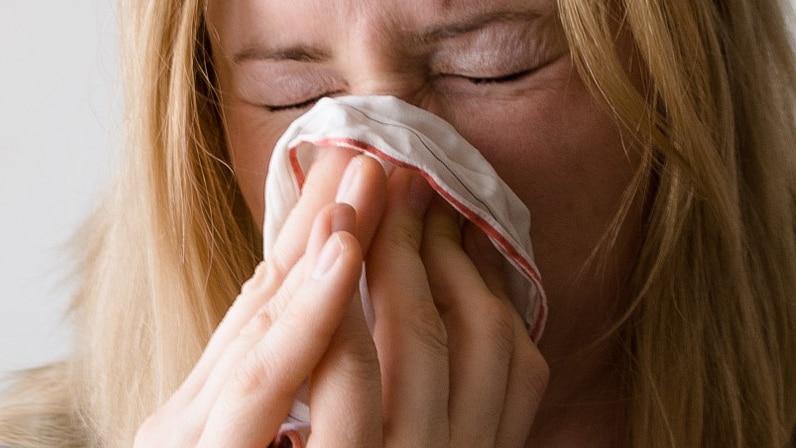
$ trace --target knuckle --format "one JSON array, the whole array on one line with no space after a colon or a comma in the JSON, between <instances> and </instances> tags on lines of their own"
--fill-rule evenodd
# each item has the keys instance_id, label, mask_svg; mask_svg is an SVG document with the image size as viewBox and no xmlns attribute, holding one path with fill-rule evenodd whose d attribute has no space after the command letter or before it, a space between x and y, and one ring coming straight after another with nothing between
<instances>
[{"instance_id":1,"label":"knuckle","mask_svg":"<svg viewBox=\"0 0 796 448\"><path fill-rule=\"evenodd\" d=\"M448 334L444 324L435 306L431 303L421 302L409 310L404 315L404 326L409 329L411 335L421 342L421 343L433 356L448 357Z\"/></svg>"},{"instance_id":2,"label":"knuckle","mask_svg":"<svg viewBox=\"0 0 796 448\"><path fill-rule=\"evenodd\" d=\"M236 301L242 297L252 297L265 294L266 295L281 284L286 275L289 270L287 260L287 255L283 250L276 250L273 254L259 264L254 275L250 278L242 285L240 293Z\"/></svg>"},{"instance_id":3,"label":"knuckle","mask_svg":"<svg viewBox=\"0 0 796 448\"><path fill-rule=\"evenodd\" d=\"M343 345L335 352L335 367L337 371L351 380L358 384L366 384L378 380L379 364L377 351L372 343L348 343Z\"/></svg>"},{"instance_id":4,"label":"knuckle","mask_svg":"<svg viewBox=\"0 0 796 448\"><path fill-rule=\"evenodd\" d=\"M250 292L256 288L263 280L267 272L267 264L262 260L256 267L254 272L252 276L244 282L241 288L241 294L245 294Z\"/></svg>"},{"instance_id":5,"label":"knuckle","mask_svg":"<svg viewBox=\"0 0 796 448\"><path fill-rule=\"evenodd\" d=\"M266 387L272 387L276 379L274 377L276 357L272 350L260 347L249 352L235 371L231 380L231 386L235 396L247 396L253 394L262 392Z\"/></svg>"},{"instance_id":6,"label":"knuckle","mask_svg":"<svg viewBox=\"0 0 796 448\"><path fill-rule=\"evenodd\" d=\"M476 318L479 326L480 337L500 352L509 354L513 352L515 344L515 335L514 320L512 317L511 312L504 303L497 301L489 301L480 312Z\"/></svg>"},{"instance_id":7,"label":"knuckle","mask_svg":"<svg viewBox=\"0 0 796 448\"><path fill-rule=\"evenodd\" d=\"M417 257L421 249L422 233L422 226L419 220L405 219L401 219L394 223L391 227L388 232L381 232L385 239L385 245L392 251L399 253L407 249L411 249L405 256Z\"/></svg>"},{"instance_id":8,"label":"knuckle","mask_svg":"<svg viewBox=\"0 0 796 448\"><path fill-rule=\"evenodd\" d=\"M519 362L515 362L518 371L515 377L519 383L520 390L534 402L538 402L544 394L548 385L550 374L550 367L538 351L533 346L531 342L527 344L520 344L517 349Z\"/></svg>"},{"instance_id":9,"label":"knuckle","mask_svg":"<svg viewBox=\"0 0 796 448\"><path fill-rule=\"evenodd\" d=\"M184 414L178 414L176 420L173 412L169 412L166 406L160 409L153 414L146 418L136 431L133 441L133 447L170 446L193 446L199 438L202 429L202 425L195 422L194 419L186 419Z\"/></svg>"},{"instance_id":10,"label":"knuckle","mask_svg":"<svg viewBox=\"0 0 796 448\"><path fill-rule=\"evenodd\" d=\"M253 337L257 338L267 331L277 319L278 315L274 301L272 300L262 306L251 318L248 324L242 333L243 336Z\"/></svg>"},{"instance_id":11,"label":"knuckle","mask_svg":"<svg viewBox=\"0 0 796 448\"><path fill-rule=\"evenodd\" d=\"M444 219L434 223L437 225L426 226L424 229L424 237L435 244L433 246L443 245L450 248L460 248L459 242L460 238L458 227L448 220ZM430 251L431 256L438 252L436 251Z\"/></svg>"},{"instance_id":12,"label":"knuckle","mask_svg":"<svg viewBox=\"0 0 796 448\"><path fill-rule=\"evenodd\" d=\"M547 388L549 376L549 370L546 366L545 368L533 372L533 374L525 377L523 381L526 392L530 398L531 402L538 403L542 398Z\"/></svg>"},{"instance_id":13,"label":"knuckle","mask_svg":"<svg viewBox=\"0 0 796 448\"><path fill-rule=\"evenodd\" d=\"M276 245L272 254L262 262L263 278L261 285L266 288L272 287L281 283L282 279L286 277L291 265L291 256L287 253L285 249L280 247L280 245Z\"/></svg>"}]
</instances>

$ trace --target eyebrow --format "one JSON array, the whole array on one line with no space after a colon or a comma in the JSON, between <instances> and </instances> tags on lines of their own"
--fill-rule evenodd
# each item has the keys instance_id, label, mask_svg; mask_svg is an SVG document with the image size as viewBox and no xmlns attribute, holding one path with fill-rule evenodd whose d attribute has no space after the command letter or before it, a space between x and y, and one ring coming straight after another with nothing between
<instances>
[{"instance_id":1,"label":"eyebrow","mask_svg":"<svg viewBox=\"0 0 796 448\"><path fill-rule=\"evenodd\" d=\"M496 23L502 23L516 21L531 21L538 18L542 15L532 11L497 11L476 15L459 21L430 28L411 38L414 43L427 44L451 38L477 30ZM301 44L280 48L270 48L256 44L252 44L235 53L232 60L236 65L248 61L283 61L316 62L327 60L331 57L328 52L316 47Z\"/></svg>"},{"instance_id":2,"label":"eyebrow","mask_svg":"<svg viewBox=\"0 0 796 448\"><path fill-rule=\"evenodd\" d=\"M282 48L268 48L256 45L251 45L238 52L233 57L233 61L236 65L248 61L266 60L277 61L284 61L289 60L303 62L316 62L326 60L330 57L328 53L320 49L314 47L303 45L298 45Z\"/></svg>"}]
</instances>

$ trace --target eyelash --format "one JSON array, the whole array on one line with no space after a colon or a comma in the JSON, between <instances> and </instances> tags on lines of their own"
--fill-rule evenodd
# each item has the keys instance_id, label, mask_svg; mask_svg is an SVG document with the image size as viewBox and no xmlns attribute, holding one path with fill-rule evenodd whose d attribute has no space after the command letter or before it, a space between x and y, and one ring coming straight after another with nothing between
<instances>
[{"instance_id":1,"label":"eyelash","mask_svg":"<svg viewBox=\"0 0 796 448\"><path fill-rule=\"evenodd\" d=\"M320 96L312 98L308 100L297 103L292 104L275 106L267 105L262 106L269 112L278 112L294 110L298 110L307 108L311 106L322 98L328 96L328 93Z\"/></svg>"},{"instance_id":2,"label":"eyelash","mask_svg":"<svg viewBox=\"0 0 796 448\"><path fill-rule=\"evenodd\" d=\"M462 78L475 85L494 84L508 83L520 80L531 74L534 70L523 70L518 72L496 77L485 77L485 78L461 76Z\"/></svg>"},{"instance_id":3,"label":"eyelash","mask_svg":"<svg viewBox=\"0 0 796 448\"><path fill-rule=\"evenodd\" d=\"M475 85L483 85L509 83L520 80L531 74L534 70L525 70L497 77L471 77L459 75L449 75L461 78ZM262 105L266 110L271 113L307 109L322 98L328 96L335 94L340 92L334 92L324 94L307 100L292 104L272 106L274 105Z\"/></svg>"}]
</instances>

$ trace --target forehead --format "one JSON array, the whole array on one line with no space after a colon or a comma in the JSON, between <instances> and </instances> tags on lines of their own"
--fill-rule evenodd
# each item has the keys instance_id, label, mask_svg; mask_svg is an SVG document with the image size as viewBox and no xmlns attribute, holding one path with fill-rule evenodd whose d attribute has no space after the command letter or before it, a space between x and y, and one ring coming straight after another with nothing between
<instances>
[{"instance_id":1,"label":"forehead","mask_svg":"<svg viewBox=\"0 0 796 448\"><path fill-rule=\"evenodd\" d=\"M328 36L332 34L365 32L375 36L385 36L391 34L408 34L458 23L464 23L473 18L516 14L548 16L555 13L555 0L208 0L208 22L216 37L232 45L245 45L265 40L271 41L303 39L312 41L314 36Z\"/></svg>"}]
</instances>

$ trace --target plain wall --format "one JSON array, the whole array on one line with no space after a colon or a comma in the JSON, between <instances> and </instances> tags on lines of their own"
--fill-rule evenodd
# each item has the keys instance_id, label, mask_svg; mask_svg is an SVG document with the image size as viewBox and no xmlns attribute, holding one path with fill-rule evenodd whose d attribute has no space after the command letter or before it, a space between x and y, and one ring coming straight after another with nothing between
<instances>
[{"instance_id":1,"label":"plain wall","mask_svg":"<svg viewBox=\"0 0 796 448\"><path fill-rule=\"evenodd\" d=\"M71 346L70 326L61 319L74 287L69 274L73 257L67 245L72 234L96 203L111 176L114 158L120 144L122 99L117 73L117 27L113 0L0 0L0 174L0 378L10 371L47 363L64 357Z\"/></svg>"}]
</instances>

